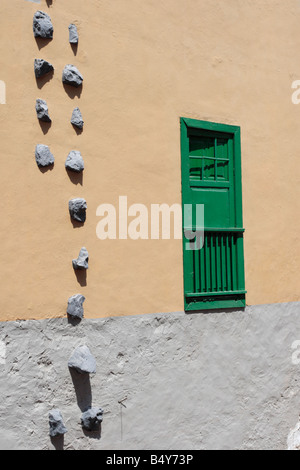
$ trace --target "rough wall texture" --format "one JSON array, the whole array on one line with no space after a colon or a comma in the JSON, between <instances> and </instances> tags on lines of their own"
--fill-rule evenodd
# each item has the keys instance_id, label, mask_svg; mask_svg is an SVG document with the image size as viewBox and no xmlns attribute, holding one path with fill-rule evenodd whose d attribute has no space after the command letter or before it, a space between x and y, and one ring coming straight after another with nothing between
<instances>
[{"instance_id":1,"label":"rough wall texture","mask_svg":"<svg viewBox=\"0 0 300 470\"><path fill-rule=\"evenodd\" d=\"M300 338L299 316L300 303L251 307L243 311L216 312L208 315L176 313L84 321L75 327L63 319L0 323L0 340L6 343L6 362L0 366L0 449L54 449L62 446L66 449L256 449L286 449L289 432L297 425L300 408L299 382L300 378L300 365L292 365L292 344ZM69 373L67 362L75 347L86 343L97 360L97 374L89 380ZM105 411L101 435L90 435L82 431L80 424L81 413L88 405L101 406ZM63 441L51 442L49 437L48 412L53 408L60 408L68 431ZM124 400L125 407L117 402Z\"/></svg>"}]
</instances>

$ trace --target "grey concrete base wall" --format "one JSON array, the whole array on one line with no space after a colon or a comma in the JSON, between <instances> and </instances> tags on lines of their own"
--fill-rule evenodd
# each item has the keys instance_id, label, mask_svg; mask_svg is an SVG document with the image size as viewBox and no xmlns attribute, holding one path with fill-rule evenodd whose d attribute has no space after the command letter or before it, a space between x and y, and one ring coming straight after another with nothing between
<instances>
[{"instance_id":1,"label":"grey concrete base wall","mask_svg":"<svg viewBox=\"0 0 300 470\"><path fill-rule=\"evenodd\" d=\"M300 341L300 302L250 307L243 311L234 311L187 315L182 312L95 320L83 320L81 324L73 326L65 319L0 323L0 340L2 347L0 366L0 449L33 450L61 448L68 449L149 449L153 450L202 449L286 449L289 433L298 425L300 409L300 370L295 341ZM68 360L75 347L87 344L97 361L97 374L90 377L71 374L68 368ZM81 413L90 405L103 407L105 411L101 432L93 435L82 431L80 424ZM63 439L49 440L48 414L54 407L61 410L68 432Z\"/></svg>"}]
</instances>

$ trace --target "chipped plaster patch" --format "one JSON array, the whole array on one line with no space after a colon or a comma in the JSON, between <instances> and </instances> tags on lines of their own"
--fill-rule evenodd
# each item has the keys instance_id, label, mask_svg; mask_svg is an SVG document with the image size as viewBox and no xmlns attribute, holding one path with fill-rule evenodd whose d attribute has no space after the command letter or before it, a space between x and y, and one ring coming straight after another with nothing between
<instances>
[{"instance_id":1,"label":"chipped plaster patch","mask_svg":"<svg viewBox=\"0 0 300 470\"><path fill-rule=\"evenodd\" d=\"M294 429L291 430L288 437L287 442L287 447L289 451L298 450L300 450L300 421L299 421Z\"/></svg>"},{"instance_id":2,"label":"chipped plaster patch","mask_svg":"<svg viewBox=\"0 0 300 470\"><path fill-rule=\"evenodd\" d=\"M6 346L5 342L0 340L0 365L5 365L6 363Z\"/></svg>"}]
</instances>

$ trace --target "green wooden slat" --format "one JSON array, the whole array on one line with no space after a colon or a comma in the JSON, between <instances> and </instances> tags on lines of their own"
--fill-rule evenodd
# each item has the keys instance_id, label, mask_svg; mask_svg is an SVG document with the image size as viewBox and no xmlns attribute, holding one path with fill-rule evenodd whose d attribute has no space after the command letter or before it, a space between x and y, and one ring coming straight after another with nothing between
<instances>
[{"instance_id":1,"label":"green wooden slat","mask_svg":"<svg viewBox=\"0 0 300 470\"><path fill-rule=\"evenodd\" d=\"M194 292L200 292L200 266L199 251L201 250L196 249L194 251L193 249L194 263L194 285L195 289Z\"/></svg>"},{"instance_id":2,"label":"green wooden slat","mask_svg":"<svg viewBox=\"0 0 300 470\"><path fill-rule=\"evenodd\" d=\"M232 290L231 275L231 247L229 239L230 236L229 233L226 237L226 257L227 275L227 291L228 291Z\"/></svg>"},{"instance_id":3,"label":"green wooden slat","mask_svg":"<svg viewBox=\"0 0 300 470\"><path fill-rule=\"evenodd\" d=\"M231 235L231 242L232 262L232 288L233 290L237 290L237 263L236 244L236 240L235 235Z\"/></svg>"},{"instance_id":4,"label":"green wooden slat","mask_svg":"<svg viewBox=\"0 0 300 470\"><path fill-rule=\"evenodd\" d=\"M241 294L233 298L229 294L226 299L221 296L219 301L217 296L212 301L207 301L205 297L202 300L200 297L197 299L193 298L191 303L188 299L185 303L185 311L190 312L203 311L217 309L231 309L235 308L238 309L245 308L246 304L245 298L245 294Z\"/></svg>"},{"instance_id":5,"label":"green wooden slat","mask_svg":"<svg viewBox=\"0 0 300 470\"><path fill-rule=\"evenodd\" d=\"M197 159L200 160L198 159L205 160L205 159L212 160L223 161L227 162L230 160L227 158L217 158L208 156L204 155L206 156L201 156L189 155L189 158L193 160L193 159Z\"/></svg>"},{"instance_id":6,"label":"green wooden slat","mask_svg":"<svg viewBox=\"0 0 300 470\"><path fill-rule=\"evenodd\" d=\"M204 248L201 248L201 250L199 250L199 254L200 272L200 292L204 293L206 289L205 282L205 265L204 252ZM202 236L201 239L201 247L203 242L204 241Z\"/></svg>"},{"instance_id":7,"label":"green wooden slat","mask_svg":"<svg viewBox=\"0 0 300 470\"><path fill-rule=\"evenodd\" d=\"M206 229L205 227L205 232L229 232L227 233L234 232L242 233L246 230L242 228L213 228L207 227ZM191 227L191 230L193 230L193 227ZM195 226L194 228L196 228Z\"/></svg>"},{"instance_id":8,"label":"green wooden slat","mask_svg":"<svg viewBox=\"0 0 300 470\"><path fill-rule=\"evenodd\" d=\"M193 255L193 251L191 250L186 250L185 253L184 274L184 283L186 292L193 292L194 290L194 272ZM191 245L192 241L188 241L189 245Z\"/></svg>"},{"instance_id":9,"label":"green wooden slat","mask_svg":"<svg viewBox=\"0 0 300 470\"><path fill-rule=\"evenodd\" d=\"M221 242L221 238L219 234L217 234L216 237L216 271L217 287L217 291L222 291L221 272L221 248L220 244Z\"/></svg>"},{"instance_id":10,"label":"green wooden slat","mask_svg":"<svg viewBox=\"0 0 300 470\"><path fill-rule=\"evenodd\" d=\"M217 138L215 138L214 141L214 155L215 159L214 164L215 178L214 178L216 182L218 180L217 173L217 163L216 159L217 155Z\"/></svg>"},{"instance_id":11,"label":"green wooden slat","mask_svg":"<svg viewBox=\"0 0 300 470\"><path fill-rule=\"evenodd\" d=\"M235 228L205 228L205 233L217 232L220 233L242 233L246 230L245 229ZM198 228L194 225L189 225L185 227L185 228L190 231L194 231Z\"/></svg>"},{"instance_id":12,"label":"green wooden slat","mask_svg":"<svg viewBox=\"0 0 300 470\"><path fill-rule=\"evenodd\" d=\"M245 284L244 263L244 241L242 236L238 236L237 239L237 260L238 258L237 267L237 281L238 289L245 289Z\"/></svg>"},{"instance_id":13,"label":"green wooden slat","mask_svg":"<svg viewBox=\"0 0 300 470\"><path fill-rule=\"evenodd\" d=\"M220 181L216 182L217 181L207 179L203 181L198 179L194 176L190 176L189 181L191 188L196 187L205 187L213 189L216 187L221 188L230 188L230 184L229 183L224 181ZM205 172L205 165L202 166L204 167L202 171Z\"/></svg>"},{"instance_id":14,"label":"green wooden slat","mask_svg":"<svg viewBox=\"0 0 300 470\"><path fill-rule=\"evenodd\" d=\"M205 237L205 269L206 273L205 277L206 281L206 291L209 292L210 292L211 287L210 262L210 253L209 240L207 234Z\"/></svg>"},{"instance_id":15,"label":"green wooden slat","mask_svg":"<svg viewBox=\"0 0 300 470\"><path fill-rule=\"evenodd\" d=\"M216 256L215 238L214 234L211 234L210 238L211 248L211 291L213 292L217 290L216 281Z\"/></svg>"},{"instance_id":16,"label":"green wooden slat","mask_svg":"<svg viewBox=\"0 0 300 470\"><path fill-rule=\"evenodd\" d=\"M223 233L221 233L221 269L222 287L222 291L225 291L226 289L227 284L226 281L226 254L225 241L225 237Z\"/></svg>"},{"instance_id":17,"label":"green wooden slat","mask_svg":"<svg viewBox=\"0 0 300 470\"><path fill-rule=\"evenodd\" d=\"M219 292L213 292L208 295L212 296L221 296L225 294L232 295L241 295L246 293L246 291L244 290L237 290L233 291L229 291L225 292L225 293L221 291ZM207 293L200 293L196 292L194 293L189 293L186 295L188 298L199 297L203 297L207 296Z\"/></svg>"},{"instance_id":18,"label":"green wooden slat","mask_svg":"<svg viewBox=\"0 0 300 470\"><path fill-rule=\"evenodd\" d=\"M222 124L206 121L196 120L189 118L181 118L181 120L186 126L189 130L189 133L192 134L199 135L199 130L208 136L215 137L216 131L219 137L229 138L227 134L232 135L240 131L240 128L237 126Z\"/></svg>"}]
</instances>

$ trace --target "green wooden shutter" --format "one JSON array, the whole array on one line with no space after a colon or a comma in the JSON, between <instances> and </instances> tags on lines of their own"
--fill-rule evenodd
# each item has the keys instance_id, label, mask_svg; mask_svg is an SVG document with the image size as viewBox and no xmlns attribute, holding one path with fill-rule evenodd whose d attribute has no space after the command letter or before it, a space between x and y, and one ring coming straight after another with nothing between
<instances>
[{"instance_id":1,"label":"green wooden shutter","mask_svg":"<svg viewBox=\"0 0 300 470\"><path fill-rule=\"evenodd\" d=\"M244 253L243 238L244 233L242 211L241 157L240 128L238 127L181 118L182 187L183 223L184 290L186 311L191 311L221 308L238 308L245 307ZM186 235L188 230L200 230L196 223L195 216L197 205L204 205L204 231L200 249L192 249L190 244L196 242ZM187 207L193 207L192 227L185 226Z\"/></svg>"}]
</instances>

